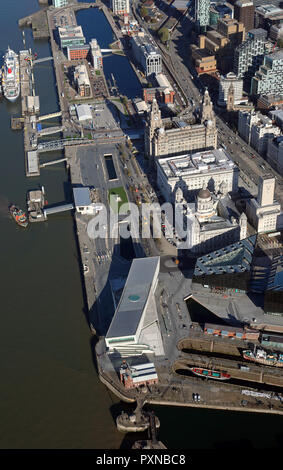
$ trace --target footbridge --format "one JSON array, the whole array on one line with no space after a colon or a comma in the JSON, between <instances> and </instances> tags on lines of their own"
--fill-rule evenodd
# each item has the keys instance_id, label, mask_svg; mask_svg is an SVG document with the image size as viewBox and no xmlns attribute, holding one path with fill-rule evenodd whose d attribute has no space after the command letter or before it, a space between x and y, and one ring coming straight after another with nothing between
<instances>
[{"instance_id":1,"label":"footbridge","mask_svg":"<svg viewBox=\"0 0 283 470\"><path fill-rule=\"evenodd\" d=\"M74 209L74 204L72 203L65 203L67 204L62 204L58 206L51 207L47 207L43 209L44 215L46 217L49 215L57 213L59 213L67 211Z\"/></svg>"},{"instance_id":2,"label":"footbridge","mask_svg":"<svg viewBox=\"0 0 283 470\"><path fill-rule=\"evenodd\" d=\"M64 126L54 126L56 127L51 127L39 130L37 133L39 138L40 137L41 137L50 135L62 132L64 130Z\"/></svg>"},{"instance_id":3,"label":"footbridge","mask_svg":"<svg viewBox=\"0 0 283 470\"><path fill-rule=\"evenodd\" d=\"M49 119L52 119L53 118L62 116L62 112L60 111L56 112L47 114L46 115L38 116L37 121L38 122Z\"/></svg>"},{"instance_id":4,"label":"footbridge","mask_svg":"<svg viewBox=\"0 0 283 470\"><path fill-rule=\"evenodd\" d=\"M44 62L53 60L53 56L49 56L47 57L41 58L34 60L33 59L33 64L43 63Z\"/></svg>"},{"instance_id":5,"label":"footbridge","mask_svg":"<svg viewBox=\"0 0 283 470\"><path fill-rule=\"evenodd\" d=\"M66 161L67 161L67 157L63 158L47 162L41 164L40 167L41 167L45 168L44 167L60 163Z\"/></svg>"},{"instance_id":6,"label":"footbridge","mask_svg":"<svg viewBox=\"0 0 283 470\"><path fill-rule=\"evenodd\" d=\"M121 49L101 49L102 54L104 51L104 53L111 52L115 53L120 52L120 53L123 52Z\"/></svg>"},{"instance_id":7,"label":"footbridge","mask_svg":"<svg viewBox=\"0 0 283 470\"><path fill-rule=\"evenodd\" d=\"M60 150L64 149L67 146L77 145L90 144L94 142L94 140L88 139L76 138L72 138L74 139L64 139L39 143L37 149L38 153L41 153L49 151Z\"/></svg>"}]
</instances>

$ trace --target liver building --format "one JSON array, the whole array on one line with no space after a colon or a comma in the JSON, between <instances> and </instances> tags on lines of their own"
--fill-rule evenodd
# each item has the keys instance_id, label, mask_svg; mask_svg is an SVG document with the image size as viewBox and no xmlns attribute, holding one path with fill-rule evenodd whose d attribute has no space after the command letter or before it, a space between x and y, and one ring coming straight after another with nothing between
<instances>
[{"instance_id":1,"label":"liver building","mask_svg":"<svg viewBox=\"0 0 283 470\"><path fill-rule=\"evenodd\" d=\"M168 119L162 119L160 110L156 100L153 100L151 110L149 113L145 128L145 148L146 154L150 157L157 157L155 158L184 154L192 151L217 148L217 131L215 117L211 100L208 92L206 89L198 118L198 123L191 125L184 121L180 120L176 121Z\"/></svg>"}]
</instances>

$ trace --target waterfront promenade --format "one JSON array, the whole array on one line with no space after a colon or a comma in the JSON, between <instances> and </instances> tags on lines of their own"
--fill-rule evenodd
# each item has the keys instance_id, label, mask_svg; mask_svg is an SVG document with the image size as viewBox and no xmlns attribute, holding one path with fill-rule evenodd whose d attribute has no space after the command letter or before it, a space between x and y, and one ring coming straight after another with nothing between
<instances>
[{"instance_id":1,"label":"waterfront promenade","mask_svg":"<svg viewBox=\"0 0 283 470\"><path fill-rule=\"evenodd\" d=\"M195 406L222 409L282 413L283 408L280 401L276 400L272 403L264 401L260 404L254 399L249 399L242 407L241 402L243 398L241 392L242 388L233 385L209 384L194 378L177 377L172 368L174 362L170 359L167 363L164 358L155 360L159 378L158 387L152 387L144 398L146 403L182 406ZM84 275L85 288L89 312L92 316L89 320L90 326L99 318L99 310L111 315L111 306L102 304L97 310L98 303L104 303L101 294L107 280L107 268L104 269L104 277L99 277L100 269L96 270L94 264L90 260L97 246L87 239L87 221L76 215L77 233L82 264L88 261L89 272ZM127 393L118 380L117 373L113 368L106 353L99 350L103 341L103 337L96 347L98 369L101 380L118 396L125 401L135 401L138 396L138 391ZM67 98L63 93L64 85L59 49L53 37L52 28L52 18L53 12L48 11L47 15L50 34L50 40L54 63L60 107L62 114L62 125L67 125L69 114L69 104ZM71 180L73 184L84 184L82 177L76 148L66 150L66 155L70 164ZM115 241L110 241L106 238L101 244L103 250L112 251ZM202 399L201 403L195 403L192 399L192 393L200 393ZM107 202L107 195L106 191L101 201ZM175 344L175 358L176 360L177 345ZM102 329L99 320L98 325Z\"/></svg>"},{"instance_id":2,"label":"waterfront promenade","mask_svg":"<svg viewBox=\"0 0 283 470\"><path fill-rule=\"evenodd\" d=\"M253 390L248 387L242 387L226 383L225 385L216 381L209 382L193 377L189 378L177 376L171 369L169 361L166 364L155 360L155 364L159 379L158 385L148 386L146 393L141 392L138 390L126 390L120 382L106 353L103 338L96 344L96 350L98 369L100 378L105 385L116 395L122 400L126 402L137 402L142 398L144 402L152 405L179 406L216 409L223 410L264 413L283 414L283 398L274 393L270 393L270 398L265 397L264 394L260 398L256 396L243 394L242 390ZM201 401L196 403L193 399L195 392L200 395Z\"/></svg>"}]
</instances>

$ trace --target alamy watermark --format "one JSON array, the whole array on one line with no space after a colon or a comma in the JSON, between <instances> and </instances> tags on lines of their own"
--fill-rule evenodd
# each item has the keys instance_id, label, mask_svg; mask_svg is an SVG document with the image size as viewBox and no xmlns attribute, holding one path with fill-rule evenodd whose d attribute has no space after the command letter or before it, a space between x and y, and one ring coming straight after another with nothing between
<instances>
[{"instance_id":1,"label":"alamy watermark","mask_svg":"<svg viewBox=\"0 0 283 470\"><path fill-rule=\"evenodd\" d=\"M87 231L89 238L93 239L100 238L110 238L117 239L120 237L126 239L130 238L134 239L145 238L161 239L163 236L168 240L176 244L177 248L188 249L192 248L193 224L194 218L189 215L187 204L172 204L167 202L161 205L157 203L141 203L140 205L130 202L119 204L116 198L111 196L109 207L101 203L93 204L93 211L94 215L88 224Z\"/></svg>"}]
</instances>

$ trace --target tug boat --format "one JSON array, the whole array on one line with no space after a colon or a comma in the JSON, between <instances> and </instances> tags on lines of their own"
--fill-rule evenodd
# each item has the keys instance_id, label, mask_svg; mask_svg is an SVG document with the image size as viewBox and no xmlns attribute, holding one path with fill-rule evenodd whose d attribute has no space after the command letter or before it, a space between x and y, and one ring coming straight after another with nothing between
<instances>
[{"instance_id":1,"label":"tug boat","mask_svg":"<svg viewBox=\"0 0 283 470\"><path fill-rule=\"evenodd\" d=\"M28 226L28 220L26 214L20 209L14 205L11 205L9 208L10 213L18 225L25 228Z\"/></svg>"},{"instance_id":2,"label":"tug boat","mask_svg":"<svg viewBox=\"0 0 283 470\"><path fill-rule=\"evenodd\" d=\"M224 372L214 370L210 369L206 369L198 367L191 367L190 370L196 375L201 377L210 378L218 380L226 380L230 379L231 376L228 374Z\"/></svg>"},{"instance_id":3,"label":"tug boat","mask_svg":"<svg viewBox=\"0 0 283 470\"><path fill-rule=\"evenodd\" d=\"M283 367L283 354L278 353L268 352L261 348L255 348L255 350L254 351L250 350L244 350L242 354L244 359L258 363L266 365L271 366Z\"/></svg>"}]
</instances>

